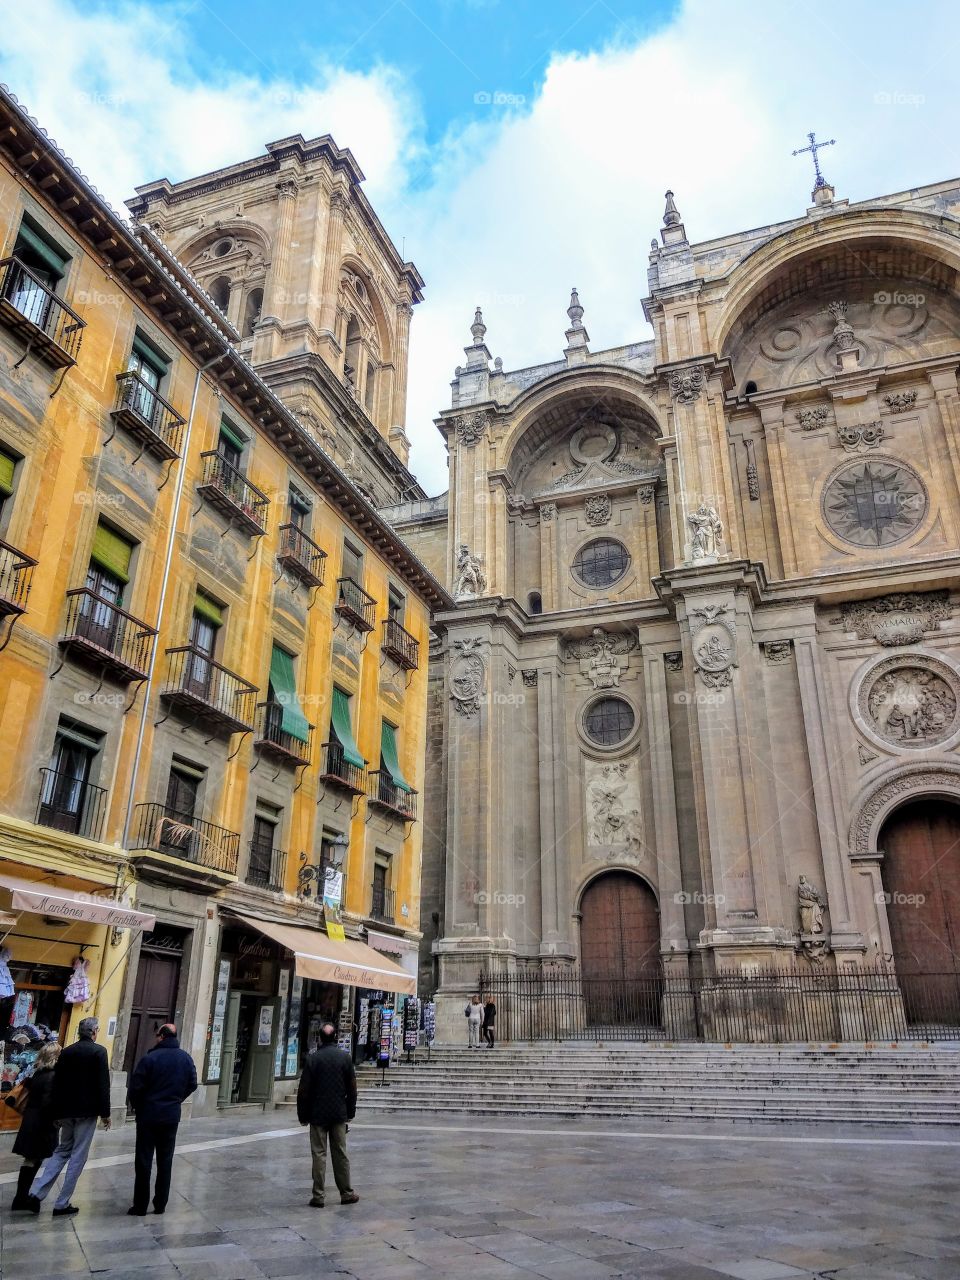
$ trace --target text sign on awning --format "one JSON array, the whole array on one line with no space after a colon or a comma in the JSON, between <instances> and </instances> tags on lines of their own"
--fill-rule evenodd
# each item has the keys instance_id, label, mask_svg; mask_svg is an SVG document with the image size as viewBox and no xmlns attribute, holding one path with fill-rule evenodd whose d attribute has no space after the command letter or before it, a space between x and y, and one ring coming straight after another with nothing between
<instances>
[{"instance_id":1,"label":"text sign on awning","mask_svg":"<svg viewBox=\"0 0 960 1280\"><path fill-rule=\"evenodd\" d=\"M54 893L17 887L12 889L12 906L14 910L31 912L66 921L80 921L120 928L135 928L152 929L155 923L155 916L133 910L109 899L94 898L64 890Z\"/></svg>"}]
</instances>

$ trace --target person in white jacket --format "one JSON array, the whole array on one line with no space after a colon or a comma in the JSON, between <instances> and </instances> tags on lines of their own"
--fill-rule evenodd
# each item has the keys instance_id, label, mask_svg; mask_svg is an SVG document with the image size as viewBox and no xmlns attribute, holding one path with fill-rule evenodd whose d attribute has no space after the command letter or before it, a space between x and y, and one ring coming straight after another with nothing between
<instances>
[{"instance_id":1,"label":"person in white jacket","mask_svg":"<svg viewBox=\"0 0 960 1280\"><path fill-rule=\"evenodd\" d=\"M468 1022L468 1048L480 1047L480 1033L483 1022L484 1010L478 995L474 995L464 1009Z\"/></svg>"}]
</instances>

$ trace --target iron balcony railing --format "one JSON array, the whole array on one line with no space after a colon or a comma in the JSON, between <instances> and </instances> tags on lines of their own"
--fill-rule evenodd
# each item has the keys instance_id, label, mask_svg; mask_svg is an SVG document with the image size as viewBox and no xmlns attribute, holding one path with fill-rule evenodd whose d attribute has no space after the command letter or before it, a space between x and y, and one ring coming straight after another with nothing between
<instances>
[{"instance_id":1,"label":"iron balcony railing","mask_svg":"<svg viewBox=\"0 0 960 1280\"><path fill-rule=\"evenodd\" d=\"M265 532L269 498L247 479L245 475L215 449L201 454L202 473L199 491L210 503L247 532L257 535Z\"/></svg>"},{"instance_id":2,"label":"iron balcony railing","mask_svg":"<svg viewBox=\"0 0 960 1280\"><path fill-rule=\"evenodd\" d=\"M185 424L185 419L147 382L134 369L117 374L117 403L111 415L121 426L142 440L147 450L164 459L173 459L180 455Z\"/></svg>"},{"instance_id":3,"label":"iron balcony railing","mask_svg":"<svg viewBox=\"0 0 960 1280\"><path fill-rule=\"evenodd\" d=\"M388 617L382 624L383 631L381 649L405 670L415 670L419 664L419 641L396 620Z\"/></svg>"},{"instance_id":4,"label":"iron balcony railing","mask_svg":"<svg viewBox=\"0 0 960 1280\"><path fill-rule=\"evenodd\" d=\"M281 891L284 886L287 853L254 840L250 842L248 867L245 881L252 886L273 891Z\"/></svg>"},{"instance_id":5,"label":"iron balcony railing","mask_svg":"<svg viewBox=\"0 0 960 1280\"><path fill-rule=\"evenodd\" d=\"M375 616L376 600L367 593L351 577L342 577L337 580L337 596L336 609L338 613L352 621L357 628L363 631L373 631L375 624Z\"/></svg>"},{"instance_id":6,"label":"iron balcony railing","mask_svg":"<svg viewBox=\"0 0 960 1280\"><path fill-rule=\"evenodd\" d=\"M362 794L365 789L365 781L366 769L348 762L345 757L342 745L336 740L322 744L321 750L320 776L328 781L341 785L358 794Z\"/></svg>"},{"instance_id":7,"label":"iron balcony railing","mask_svg":"<svg viewBox=\"0 0 960 1280\"><path fill-rule=\"evenodd\" d=\"M170 703L214 727L229 733L251 731L253 727L254 703L258 688L213 659L196 646L187 645L166 650L168 658L168 671L159 695Z\"/></svg>"},{"instance_id":8,"label":"iron balcony railing","mask_svg":"<svg viewBox=\"0 0 960 1280\"><path fill-rule=\"evenodd\" d=\"M60 646L74 655L87 659L122 682L146 678L156 630L100 596L87 587L67 591L68 610L65 630L59 641Z\"/></svg>"},{"instance_id":9,"label":"iron balcony railing","mask_svg":"<svg viewBox=\"0 0 960 1280\"><path fill-rule=\"evenodd\" d=\"M0 319L11 329L27 340L28 349L34 350L51 365L60 369L76 364L85 322L37 275L15 255L0 261Z\"/></svg>"},{"instance_id":10,"label":"iron balcony railing","mask_svg":"<svg viewBox=\"0 0 960 1280\"><path fill-rule=\"evenodd\" d=\"M407 791L396 785L391 775L385 770L378 770L367 773L367 796L369 801L384 807L400 815L405 819L415 821L417 817L417 805L418 793L414 791Z\"/></svg>"},{"instance_id":11,"label":"iron balcony railing","mask_svg":"<svg viewBox=\"0 0 960 1280\"><path fill-rule=\"evenodd\" d=\"M291 523L279 526L280 541L278 558L282 564L308 585L319 586L323 585L326 554L299 526Z\"/></svg>"},{"instance_id":12,"label":"iron balcony railing","mask_svg":"<svg viewBox=\"0 0 960 1280\"><path fill-rule=\"evenodd\" d=\"M67 772L42 767L40 792L36 817L37 824L97 841L102 838L107 809L107 790Z\"/></svg>"},{"instance_id":13,"label":"iron balcony railing","mask_svg":"<svg viewBox=\"0 0 960 1280\"><path fill-rule=\"evenodd\" d=\"M21 552L6 542L0 540L0 616L11 615L20 615L26 611L33 573L38 561Z\"/></svg>"},{"instance_id":14,"label":"iron balcony railing","mask_svg":"<svg viewBox=\"0 0 960 1280\"><path fill-rule=\"evenodd\" d=\"M394 901L394 891L376 883L371 886L371 903L370 918L379 921L392 924L395 920Z\"/></svg>"},{"instance_id":15,"label":"iron balcony railing","mask_svg":"<svg viewBox=\"0 0 960 1280\"><path fill-rule=\"evenodd\" d=\"M236 876L238 866L240 839L239 834L197 818L193 814L173 809L162 803L139 803L134 810L131 851L148 850L182 860L191 864L227 875Z\"/></svg>"},{"instance_id":16,"label":"iron balcony railing","mask_svg":"<svg viewBox=\"0 0 960 1280\"><path fill-rule=\"evenodd\" d=\"M282 725L283 707L281 703L273 701L259 702L255 710L255 744L264 754L305 765L310 762L313 736L313 726L308 726L308 738L305 743L284 730Z\"/></svg>"}]
</instances>

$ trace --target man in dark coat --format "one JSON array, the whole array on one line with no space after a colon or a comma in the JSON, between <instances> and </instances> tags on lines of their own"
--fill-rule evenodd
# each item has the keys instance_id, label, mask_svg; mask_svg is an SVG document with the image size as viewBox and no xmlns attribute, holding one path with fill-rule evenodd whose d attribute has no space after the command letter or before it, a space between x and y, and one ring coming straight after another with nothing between
<instances>
[{"instance_id":1,"label":"man in dark coat","mask_svg":"<svg viewBox=\"0 0 960 1280\"><path fill-rule=\"evenodd\" d=\"M169 1023L158 1027L156 1043L138 1062L131 1077L129 1088L129 1099L136 1116L135 1179L133 1203L127 1214L134 1216L145 1216L148 1207L153 1161L156 1152L157 1170L153 1202L155 1214L164 1214L169 1195L173 1160L182 1104L197 1088L197 1076L193 1058L180 1047L175 1026Z\"/></svg>"},{"instance_id":2,"label":"man in dark coat","mask_svg":"<svg viewBox=\"0 0 960 1280\"><path fill-rule=\"evenodd\" d=\"M30 1207L43 1201L61 1173L66 1168L64 1180L53 1210L53 1216L72 1216L80 1211L70 1203L71 1195L87 1160L99 1117L105 1129L110 1129L110 1077L106 1050L95 1042L100 1025L96 1018L88 1017L80 1021L77 1042L63 1050L56 1064L52 1092L52 1114L60 1127L58 1145L50 1158L45 1161L31 1188Z\"/></svg>"},{"instance_id":3,"label":"man in dark coat","mask_svg":"<svg viewBox=\"0 0 960 1280\"><path fill-rule=\"evenodd\" d=\"M343 1204L355 1204L360 1198L352 1189L349 1159L346 1146L347 1122L355 1117L357 1098L356 1074L350 1055L337 1047L335 1026L326 1022L320 1029L320 1047L308 1056L304 1065L297 1096L297 1113L300 1124L310 1126L313 1184L310 1206L319 1208L324 1206L324 1190L328 1135L335 1181Z\"/></svg>"}]
</instances>

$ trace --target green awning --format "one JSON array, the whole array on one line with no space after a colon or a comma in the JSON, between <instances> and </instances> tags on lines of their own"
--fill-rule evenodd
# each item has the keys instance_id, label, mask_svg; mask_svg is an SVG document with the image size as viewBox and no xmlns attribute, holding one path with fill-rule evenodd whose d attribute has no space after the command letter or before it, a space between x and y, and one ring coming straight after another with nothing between
<instances>
[{"instance_id":1,"label":"green awning","mask_svg":"<svg viewBox=\"0 0 960 1280\"><path fill-rule=\"evenodd\" d=\"M223 608L202 591L198 590L195 598L193 610L194 614L200 617L219 629L223 624Z\"/></svg>"},{"instance_id":2,"label":"green awning","mask_svg":"<svg viewBox=\"0 0 960 1280\"><path fill-rule=\"evenodd\" d=\"M381 747L382 765L390 775L396 787L408 793L413 793L413 789L405 779L400 768L396 738L396 729L384 721L382 725Z\"/></svg>"},{"instance_id":3,"label":"green awning","mask_svg":"<svg viewBox=\"0 0 960 1280\"><path fill-rule=\"evenodd\" d=\"M159 376L163 377L167 372L171 362L169 358L138 330L134 334L132 349L142 360L152 367Z\"/></svg>"},{"instance_id":4,"label":"green awning","mask_svg":"<svg viewBox=\"0 0 960 1280\"><path fill-rule=\"evenodd\" d=\"M129 583L129 572L133 546L128 540L103 524L97 524L90 555L91 560L123 584Z\"/></svg>"},{"instance_id":5,"label":"green awning","mask_svg":"<svg viewBox=\"0 0 960 1280\"><path fill-rule=\"evenodd\" d=\"M24 218L18 231L14 252L19 254L23 250L28 250L40 259L58 282L66 273L66 269L70 259L44 235L37 230Z\"/></svg>"},{"instance_id":6,"label":"green awning","mask_svg":"<svg viewBox=\"0 0 960 1280\"><path fill-rule=\"evenodd\" d=\"M16 459L0 449L0 496L10 496L13 492L13 482L16 463Z\"/></svg>"},{"instance_id":7,"label":"green awning","mask_svg":"<svg viewBox=\"0 0 960 1280\"><path fill-rule=\"evenodd\" d=\"M227 440L229 443L242 452L248 442L224 419L220 425L220 437Z\"/></svg>"},{"instance_id":8,"label":"green awning","mask_svg":"<svg viewBox=\"0 0 960 1280\"><path fill-rule=\"evenodd\" d=\"M309 739L309 725L300 710L292 657L281 648L273 646L270 671L270 684L273 698L281 707L281 730L306 745Z\"/></svg>"},{"instance_id":9,"label":"green awning","mask_svg":"<svg viewBox=\"0 0 960 1280\"><path fill-rule=\"evenodd\" d=\"M344 758L347 763L359 768L364 768L367 762L360 753L354 738L351 723L349 697L335 686L333 693L331 716L331 727L343 750Z\"/></svg>"}]
</instances>

